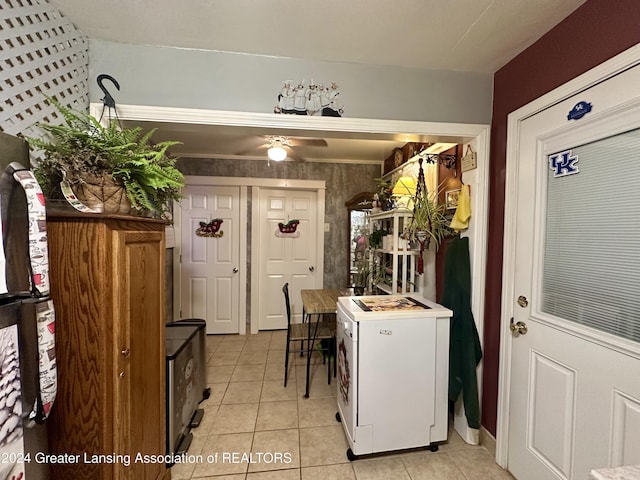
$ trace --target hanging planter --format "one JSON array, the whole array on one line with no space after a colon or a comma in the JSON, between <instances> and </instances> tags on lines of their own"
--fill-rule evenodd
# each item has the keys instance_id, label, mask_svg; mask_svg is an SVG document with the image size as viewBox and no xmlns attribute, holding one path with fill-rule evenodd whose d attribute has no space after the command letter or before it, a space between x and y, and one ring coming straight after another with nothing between
<instances>
[{"instance_id":1,"label":"hanging planter","mask_svg":"<svg viewBox=\"0 0 640 480\"><path fill-rule=\"evenodd\" d=\"M56 108L62 123L37 123L44 134L38 138L27 138L30 146L38 150L37 166L34 170L47 199L66 199L64 190L68 187L73 191L72 205L84 203L90 212L127 213L131 210L139 214L169 218L171 201L181 199L180 190L184 185L183 175L175 168L175 160L167 156L168 148L180 142L166 141L152 144L151 139L154 129L143 135L141 128L123 128L113 121L106 126L86 113L76 111L51 98L47 100Z\"/></svg>"},{"instance_id":2,"label":"hanging planter","mask_svg":"<svg viewBox=\"0 0 640 480\"><path fill-rule=\"evenodd\" d=\"M105 213L130 214L132 207L131 202L127 196L125 188L117 183L110 174L96 175L87 174L84 178L77 180L71 187L77 199L94 211Z\"/></svg>"},{"instance_id":3,"label":"hanging planter","mask_svg":"<svg viewBox=\"0 0 640 480\"><path fill-rule=\"evenodd\" d=\"M445 214L445 206L437 202L437 192L430 194L426 187L422 165L423 159L419 158L419 173L414 201L413 217L409 225L410 236L420 243L420 253L418 259L417 272L421 275L424 271L424 265L423 254L424 250L429 248L432 239L436 244L436 249L444 237L449 235L450 231Z\"/></svg>"}]
</instances>

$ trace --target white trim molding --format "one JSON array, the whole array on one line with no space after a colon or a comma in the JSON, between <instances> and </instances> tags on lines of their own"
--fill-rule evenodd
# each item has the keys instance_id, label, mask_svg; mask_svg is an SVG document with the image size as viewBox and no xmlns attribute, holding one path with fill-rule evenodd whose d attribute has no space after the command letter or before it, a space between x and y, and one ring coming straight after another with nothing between
<instances>
[{"instance_id":1,"label":"white trim molding","mask_svg":"<svg viewBox=\"0 0 640 480\"><path fill-rule=\"evenodd\" d=\"M343 133L360 133L362 138L373 138L377 135L386 136L390 134L405 135L417 135L423 137L439 137L437 141L446 141L446 137L463 137L462 141L469 141L489 127L484 124L463 124L352 118L303 116L199 109L119 104L117 108L118 116L121 120L134 121L166 122L186 124L214 125L234 127L275 128L305 131L319 131ZM103 107L102 103L90 103L90 114L99 119ZM461 142L460 138L452 138L456 142Z\"/></svg>"},{"instance_id":2,"label":"white trim molding","mask_svg":"<svg viewBox=\"0 0 640 480\"><path fill-rule=\"evenodd\" d=\"M240 177L201 176L200 176L185 176L185 185L213 185L259 187L270 188L294 188L300 190L326 190L326 182L318 180L302 180L290 179L268 178Z\"/></svg>"},{"instance_id":3,"label":"white trim molding","mask_svg":"<svg viewBox=\"0 0 640 480\"><path fill-rule=\"evenodd\" d=\"M473 245L470 252L473 272L472 291L472 307L480 335L483 330L484 296L486 269L488 198L489 183L488 178L490 126L485 124L469 124L332 117L317 117L229 111L119 104L117 108L119 119L129 121L144 121L169 122L186 124L215 125L240 128L256 128L289 129L302 134L306 131L332 132L337 136L341 134L354 138L400 138L407 141L438 142L454 142L474 145L478 156L478 169L465 175L474 178L475 185L472 191L474 206L472 225L466 235L472 237ZM324 181L322 187L312 181L281 179L256 179L248 178L238 179L215 177L188 177L187 183L195 185L213 181L228 185L238 181L247 186L275 188L322 189L324 193ZM102 103L91 103L89 113L98 118L103 107ZM323 203L319 207L319 218L324 222L324 194Z\"/></svg>"}]
</instances>

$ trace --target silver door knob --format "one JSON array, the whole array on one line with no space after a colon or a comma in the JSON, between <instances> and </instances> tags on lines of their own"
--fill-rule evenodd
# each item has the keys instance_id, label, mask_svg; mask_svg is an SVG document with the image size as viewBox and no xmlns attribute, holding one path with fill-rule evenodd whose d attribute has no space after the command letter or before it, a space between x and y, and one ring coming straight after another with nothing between
<instances>
[{"instance_id":1,"label":"silver door knob","mask_svg":"<svg viewBox=\"0 0 640 480\"><path fill-rule=\"evenodd\" d=\"M128 348L126 348L122 350L121 353L124 357L128 357L130 354L130 349Z\"/></svg>"},{"instance_id":2,"label":"silver door knob","mask_svg":"<svg viewBox=\"0 0 640 480\"><path fill-rule=\"evenodd\" d=\"M238 273L238 271L239 271L237 267L234 267L232 271L234 273Z\"/></svg>"},{"instance_id":3,"label":"silver door knob","mask_svg":"<svg viewBox=\"0 0 640 480\"><path fill-rule=\"evenodd\" d=\"M315 268L312 266L310 266L309 269L310 272L314 272Z\"/></svg>"},{"instance_id":4,"label":"silver door knob","mask_svg":"<svg viewBox=\"0 0 640 480\"><path fill-rule=\"evenodd\" d=\"M514 337L527 334L528 330L526 323L519 321L515 323L514 324L514 319L512 316L510 323L510 329Z\"/></svg>"}]
</instances>

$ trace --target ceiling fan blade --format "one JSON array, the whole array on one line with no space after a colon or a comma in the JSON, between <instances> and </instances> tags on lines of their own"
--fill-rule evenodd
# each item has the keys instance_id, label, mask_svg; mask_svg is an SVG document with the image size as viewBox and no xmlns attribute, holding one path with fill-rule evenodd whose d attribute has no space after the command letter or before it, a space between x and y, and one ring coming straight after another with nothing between
<instances>
[{"instance_id":1,"label":"ceiling fan blade","mask_svg":"<svg viewBox=\"0 0 640 480\"><path fill-rule=\"evenodd\" d=\"M250 153L255 152L269 148L269 145L265 144L249 148L236 152L236 155L240 155L240 156L249 154Z\"/></svg>"},{"instance_id":2,"label":"ceiling fan blade","mask_svg":"<svg viewBox=\"0 0 640 480\"><path fill-rule=\"evenodd\" d=\"M297 154L292 148L288 147L286 148L287 152L287 156L293 160L293 161L300 162L306 162L306 160L302 157Z\"/></svg>"},{"instance_id":3,"label":"ceiling fan blade","mask_svg":"<svg viewBox=\"0 0 640 480\"><path fill-rule=\"evenodd\" d=\"M293 146L307 146L320 147L324 147L328 146L328 145L325 139L315 138L290 137L289 137L288 136L289 143Z\"/></svg>"}]
</instances>

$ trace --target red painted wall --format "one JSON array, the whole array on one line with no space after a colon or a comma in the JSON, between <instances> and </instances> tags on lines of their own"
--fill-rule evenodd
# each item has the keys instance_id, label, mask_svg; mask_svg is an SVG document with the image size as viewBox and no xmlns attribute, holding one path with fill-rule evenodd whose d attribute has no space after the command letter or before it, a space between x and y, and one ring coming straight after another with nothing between
<instances>
[{"instance_id":1,"label":"red painted wall","mask_svg":"<svg viewBox=\"0 0 640 480\"><path fill-rule=\"evenodd\" d=\"M491 135L489 213L485 318L484 333L484 357L482 409L482 425L495 436L497 413L498 381L502 275L502 260L506 163L507 115L511 112L640 42L640 0L589 0L572 14L494 74L494 93Z\"/></svg>"}]
</instances>

